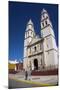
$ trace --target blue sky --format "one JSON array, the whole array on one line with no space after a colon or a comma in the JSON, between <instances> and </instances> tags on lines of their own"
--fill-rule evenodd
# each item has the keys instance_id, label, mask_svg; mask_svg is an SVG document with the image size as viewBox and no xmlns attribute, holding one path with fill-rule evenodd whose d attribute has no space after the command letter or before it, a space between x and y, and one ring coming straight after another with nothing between
<instances>
[{"instance_id":1,"label":"blue sky","mask_svg":"<svg viewBox=\"0 0 60 90\"><path fill-rule=\"evenodd\" d=\"M41 12L44 7L47 11L50 17L50 19L52 22L52 24L53 26L56 39L57 47L58 45L58 5L54 4L55 5L51 4L43 4L39 3L41 4L36 3L38 4L34 3L29 3L19 2L15 2L9 1L9 60L13 60L17 59L18 60L23 59L23 55L24 43L24 36L27 23L29 20L29 19L33 19L31 20L33 21L36 34L39 34L41 32L40 29L41 31L40 27L41 13Z\"/></svg>"}]
</instances>

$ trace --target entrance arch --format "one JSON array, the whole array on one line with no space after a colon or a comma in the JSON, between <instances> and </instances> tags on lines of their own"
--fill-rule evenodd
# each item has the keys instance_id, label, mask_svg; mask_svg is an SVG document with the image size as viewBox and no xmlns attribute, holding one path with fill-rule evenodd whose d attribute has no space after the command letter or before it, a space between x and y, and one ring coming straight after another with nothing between
<instances>
[{"instance_id":1,"label":"entrance arch","mask_svg":"<svg viewBox=\"0 0 60 90\"><path fill-rule=\"evenodd\" d=\"M36 59L34 59L34 70L38 70L38 60Z\"/></svg>"}]
</instances>

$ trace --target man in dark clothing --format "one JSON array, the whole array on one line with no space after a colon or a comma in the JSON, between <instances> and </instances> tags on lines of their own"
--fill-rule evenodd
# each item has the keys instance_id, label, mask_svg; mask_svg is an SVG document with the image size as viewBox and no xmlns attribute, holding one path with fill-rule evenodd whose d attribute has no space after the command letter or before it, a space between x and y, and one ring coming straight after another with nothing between
<instances>
[{"instance_id":1,"label":"man in dark clothing","mask_svg":"<svg viewBox=\"0 0 60 90\"><path fill-rule=\"evenodd\" d=\"M29 72L25 71L25 80L29 79L28 78L28 73Z\"/></svg>"}]
</instances>

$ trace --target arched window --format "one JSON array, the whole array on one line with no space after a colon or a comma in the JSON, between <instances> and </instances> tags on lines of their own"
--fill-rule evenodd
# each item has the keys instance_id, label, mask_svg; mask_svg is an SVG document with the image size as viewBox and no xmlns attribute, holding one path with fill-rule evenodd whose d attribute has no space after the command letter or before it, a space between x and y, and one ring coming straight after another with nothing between
<instances>
[{"instance_id":1,"label":"arched window","mask_svg":"<svg viewBox=\"0 0 60 90\"><path fill-rule=\"evenodd\" d=\"M44 27L44 23L42 23L43 28Z\"/></svg>"},{"instance_id":2,"label":"arched window","mask_svg":"<svg viewBox=\"0 0 60 90\"><path fill-rule=\"evenodd\" d=\"M34 51L36 51L36 45L34 48Z\"/></svg>"},{"instance_id":3,"label":"arched window","mask_svg":"<svg viewBox=\"0 0 60 90\"><path fill-rule=\"evenodd\" d=\"M46 26L47 25L47 21L45 21Z\"/></svg>"}]
</instances>

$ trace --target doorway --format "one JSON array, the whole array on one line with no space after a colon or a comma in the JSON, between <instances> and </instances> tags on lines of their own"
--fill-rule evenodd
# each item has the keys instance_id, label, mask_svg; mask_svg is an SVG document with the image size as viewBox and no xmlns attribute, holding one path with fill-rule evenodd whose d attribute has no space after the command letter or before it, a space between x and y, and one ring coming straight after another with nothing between
<instances>
[{"instance_id":1,"label":"doorway","mask_svg":"<svg viewBox=\"0 0 60 90\"><path fill-rule=\"evenodd\" d=\"M36 59L34 59L34 70L38 70L38 60Z\"/></svg>"}]
</instances>

